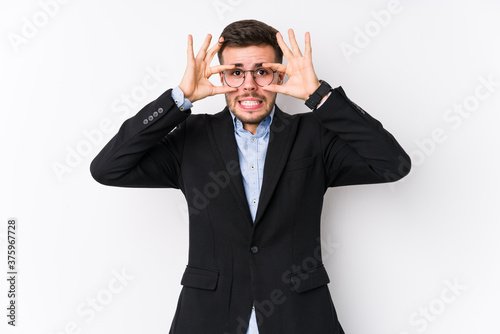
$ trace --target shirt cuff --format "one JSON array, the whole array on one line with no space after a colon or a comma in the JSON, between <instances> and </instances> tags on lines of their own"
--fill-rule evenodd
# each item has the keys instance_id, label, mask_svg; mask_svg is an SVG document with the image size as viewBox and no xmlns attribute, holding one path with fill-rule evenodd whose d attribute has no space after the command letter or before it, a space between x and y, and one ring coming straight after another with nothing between
<instances>
[{"instance_id":1,"label":"shirt cuff","mask_svg":"<svg viewBox=\"0 0 500 334\"><path fill-rule=\"evenodd\" d=\"M174 88L173 89L171 93L172 98L177 106L181 111L189 110L193 107L192 103L187 99L184 98L184 95L181 89L178 86Z\"/></svg>"},{"instance_id":2,"label":"shirt cuff","mask_svg":"<svg viewBox=\"0 0 500 334\"><path fill-rule=\"evenodd\" d=\"M331 94L332 91L330 91L329 93L328 91L327 98L326 98L314 109L318 109L319 108L324 104Z\"/></svg>"}]
</instances>

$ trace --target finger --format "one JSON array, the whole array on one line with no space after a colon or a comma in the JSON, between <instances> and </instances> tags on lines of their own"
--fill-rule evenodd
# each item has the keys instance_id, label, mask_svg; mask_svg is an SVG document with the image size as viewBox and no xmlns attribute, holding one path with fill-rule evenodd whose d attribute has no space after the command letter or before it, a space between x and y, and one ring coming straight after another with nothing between
<instances>
[{"instance_id":1,"label":"finger","mask_svg":"<svg viewBox=\"0 0 500 334\"><path fill-rule=\"evenodd\" d=\"M188 37L188 44L187 53L188 61L194 59L193 43L193 39L192 35L189 34Z\"/></svg>"},{"instance_id":2,"label":"finger","mask_svg":"<svg viewBox=\"0 0 500 334\"><path fill-rule=\"evenodd\" d=\"M209 34L208 33L196 57L197 60L201 60L205 59L208 48L209 47L212 36Z\"/></svg>"},{"instance_id":3,"label":"finger","mask_svg":"<svg viewBox=\"0 0 500 334\"><path fill-rule=\"evenodd\" d=\"M276 36L277 38L278 43L286 59L289 60L293 57L293 55L291 51L288 47L283 39L282 35L278 32Z\"/></svg>"},{"instance_id":4,"label":"finger","mask_svg":"<svg viewBox=\"0 0 500 334\"><path fill-rule=\"evenodd\" d=\"M279 63L263 63L262 66L266 68L269 68L273 70L277 70L277 71L282 73L286 73L287 66Z\"/></svg>"},{"instance_id":5,"label":"finger","mask_svg":"<svg viewBox=\"0 0 500 334\"><path fill-rule=\"evenodd\" d=\"M278 93L286 94L286 87L283 85L272 84L267 86L261 87L263 90L271 92Z\"/></svg>"},{"instance_id":6,"label":"finger","mask_svg":"<svg viewBox=\"0 0 500 334\"><path fill-rule=\"evenodd\" d=\"M226 86L214 86L213 88L212 95L220 94L224 94L228 93L235 92L239 89L237 88Z\"/></svg>"},{"instance_id":7,"label":"finger","mask_svg":"<svg viewBox=\"0 0 500 334\"><path fill-rule=\"evenodd\" d=\"M220 37L218 41L207 53L207 57L206 59L207 63L211 63L212 60L216 53L219 51L222 46L223 41L223 37Z\"/></svg>"},{"instance_id":8,"label":"finger","mask_svg":"<svg viewBox=\"0 0 500 334\"><path fill-rule=\"evenodd\" d=\"M312 49L311 44L310 33L308 32L306 32L305 37L305 54L309 56L313 55L312 54Z\"/></svg>"},{"instance_id":9,"label":"finger","mask_svg":"<svg viewBox=\"0 0 500 334\"><path fill-rule=\"evenodd\" d=\"M217 74L215 73L220 73L227 70L231 69L235 67L235 65L219 65L211 67L210 66L209 72L210 70L210 75Z\"/></svg>"},{"instance_id":10,"label":"finger","mask_svg":"<svg viewBox=\"0 0 500 334\"><path fill-rule=\"evenodd\" d=\"M288 29L289 39L294 55L297 55L302 56L300 49L295 37L293 29Z\"/></svg>"}]
</instances>

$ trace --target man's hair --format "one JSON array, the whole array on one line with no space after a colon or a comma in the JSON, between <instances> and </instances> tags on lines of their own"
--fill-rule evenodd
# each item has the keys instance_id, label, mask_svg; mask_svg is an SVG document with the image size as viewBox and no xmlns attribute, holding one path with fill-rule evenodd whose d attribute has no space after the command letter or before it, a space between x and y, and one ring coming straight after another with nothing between
<instances>
[{"instance_id":1,"label":"man's hair","mask_svg":"<svg viewBox=\"0 0 500 334\"><path fill-rule=\"evenodd\" d=\"M232 23L225 27L220 36L224 38L224 42L218 52L218 56L220 64L223 64L222 52L227 47L237 47L260 46L264 46L268 45L272 46L275 52L275 62L282 63L283 54L278 44L276 36L278 30L262 22L255 20L240 20Z\"/></svg>"}]
</instances>

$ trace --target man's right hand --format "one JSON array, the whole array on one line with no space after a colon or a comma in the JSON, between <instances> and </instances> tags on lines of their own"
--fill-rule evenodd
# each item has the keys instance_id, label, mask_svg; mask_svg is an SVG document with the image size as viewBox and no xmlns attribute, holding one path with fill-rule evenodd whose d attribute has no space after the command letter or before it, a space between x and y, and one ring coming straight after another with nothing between
<instances>
[{"instance_id":1,"label":"man's right hand","mask_svg":"<svg viewBox=\"0 0 500 334\"><path fill-rule=\"evenodd\" d=\"M194 57L193 44L193 39L192 35L188 35L187 66L184 75L179 87L184 92L184 97L192 103L205 97L237 91L237 88L233 88L228 86L215 86L208 80L211 76L229 69L234 68L234 65L221 65L210 67L210 64L213 58L222 45L223 40L222 36L219 40L210 50L208 50L212 36L208 34L203 44L196 57Z\"/></svg>"}]
</instances>

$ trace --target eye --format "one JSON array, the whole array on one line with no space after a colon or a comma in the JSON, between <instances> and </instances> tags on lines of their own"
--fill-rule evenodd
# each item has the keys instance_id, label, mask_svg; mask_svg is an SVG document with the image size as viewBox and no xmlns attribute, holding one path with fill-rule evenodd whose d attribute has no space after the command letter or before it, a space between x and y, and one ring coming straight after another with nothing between
<instances>
[{"instance_id":1,"label":"eye","mask_svg":"<svg viewBox=\"0 0 500 334\"><path fill-rule=\"evenodd\" d=\"M237 77L241 77L243 75L243 71L240 69L233 69L230 73L231 76Z\"/></svg>"},{"instance_id":2,"label":"eye","mask_svg":"<svg viewBox=\"0 0 500 334\"><path fill-rule=\"evenodd\" d=\"M270 70L268 69L262 68L258 68L255 72L256 76L266 76L270 74Z\"/></svg>"}]
</instances>

